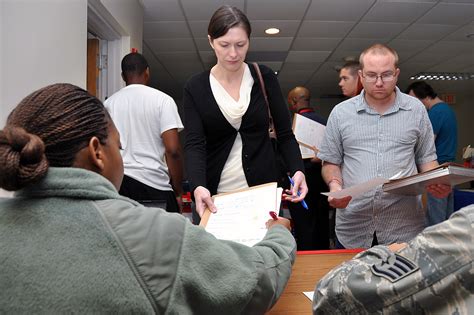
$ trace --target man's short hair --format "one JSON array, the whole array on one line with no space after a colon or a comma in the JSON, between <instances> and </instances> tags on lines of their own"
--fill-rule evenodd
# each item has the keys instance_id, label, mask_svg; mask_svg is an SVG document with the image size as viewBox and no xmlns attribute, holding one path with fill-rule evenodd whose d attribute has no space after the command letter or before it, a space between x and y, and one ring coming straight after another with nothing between
<instances>
[{"instance_id":1,"label":"man's short hair","mask_svg":"<svg viewBox=\"0 0 474 315\"><path fill-rule=\"evenodd\" d=\"M364 67L363 62L363 58L368 54L382 55L386 55L390 54L394 56L394 64L397 69L398 67L399 57L396 51L390 47L384 44L377 43L369 47L362 52L360 56L359 61L361 69Z\"/></svg>"},{"instance_id":2,"label":"man's short hair","mask_svg":"<svg viewBox=\"0 0 474 315\"><path fill-rule=\"evenodd\" d=\"M352 76L357 76L358 74L358 70L360 70L361 69L360 64L358 61L354 60L349 60L351 61L347 61L341 68L341 70L344 69L350 70L349 71Z\"/></svg>"},{"instance_id":3,"label":"man's short hair","mask_svg":"<svg viewBox=\"0 0 474 315\"><path fill-rule=\"evenodd\" d=\"M414 82L409 85L406 90L407 95L410 91L414 91L413 92L417 98L422 99L429 97L433 99L437 97L437 94L430 85L423 81L417 81L419 82Z\"/></svg>"},{"instance_id":4,"label":"man's short hair","mask_svg":"<svg viewBox=\"0 0 474 315\"><path fill-rule=\"evenodd\" d=\"M147 61L144 56L139 53L130 53L125 56L122 60L121 65L121 69L125 79L129 78L130 76L143 74L149 66Z\"/></svg>"}]
</instances>

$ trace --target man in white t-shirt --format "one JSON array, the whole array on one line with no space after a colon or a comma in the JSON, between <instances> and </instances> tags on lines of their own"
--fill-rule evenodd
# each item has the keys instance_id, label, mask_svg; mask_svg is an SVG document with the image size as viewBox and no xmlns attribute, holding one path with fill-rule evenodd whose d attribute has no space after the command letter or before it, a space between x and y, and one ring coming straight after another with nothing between
<instances>
[{"instance_id":1,"label":"man in white t-shirt","mask_svg":"<svg viewBox=\"0 0 474 315\"><path fill-rule=\"evenodd\" d=\"M130 53L123 58L121 63L122 77L127 85L107 99L104 104L111 116L120 134L125 176L119 193L145 204L151 201L156 201L166 202L166 210L170 212L180 212L180 197L182 193L182 152L178 132L182 130L183 126L174 101L170 96L156 89L147 86L149 79L149 66L144 56L138 53Z\"/></svg>"}]
</instances>

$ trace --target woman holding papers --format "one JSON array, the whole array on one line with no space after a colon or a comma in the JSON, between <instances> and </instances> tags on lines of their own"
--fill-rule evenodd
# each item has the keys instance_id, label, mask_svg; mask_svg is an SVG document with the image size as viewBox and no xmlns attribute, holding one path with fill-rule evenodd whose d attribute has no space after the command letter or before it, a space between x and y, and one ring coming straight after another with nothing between
<instances>
[{"instance_id":1,"label":"woman holding papers","mask_svg":"<svg viewBox=\"0 0 474 315\"><path fill-rule=\"evenodd\" d=\"M223 5L213 15L208 26L208 38L217 58L217 63L212 69L196 75L189 80L184 89L185 130L186 134L185 146L188 176L195 199L197 212L201 215L206 207L216 210L211 198L211 194L231 191L268 182L276 181L277 168L272 144L268 134L269 120L269 113L259 81L258 75L253 67L244 62L249 46L251 27L247 17L237 8ZM259 66L267 92L272 117L275 126L279 150L284 159L295 184L285 197L293 202L300 202L306 195L307 189L300 152L291 128L291 119L277 79L272 70L264 66Z\"/></svg>"},{"instance_id":2,"label":"woman holding papers","mask_svg":"<svg viewBox=\"0 0 474 315\"><path fill-rule=\"evenodd\" d=\"M275 303L287 283L295 256L296 244L289 230L289 221L282 218L267 221L268 232L262 241L251 247L232 242L218 240L203 229L192 224L183 215L167 213L164 209L149 208L118 194L123 175L123 165L120 153L120 138L114 124L101 102L80 88L69 84L53 84L30 94L9 115L6 126L0 132L0 188L17 191L14 198L0 200L0 313L83 313L192 314L263 314Z\"/></svg>"}]
</instances>

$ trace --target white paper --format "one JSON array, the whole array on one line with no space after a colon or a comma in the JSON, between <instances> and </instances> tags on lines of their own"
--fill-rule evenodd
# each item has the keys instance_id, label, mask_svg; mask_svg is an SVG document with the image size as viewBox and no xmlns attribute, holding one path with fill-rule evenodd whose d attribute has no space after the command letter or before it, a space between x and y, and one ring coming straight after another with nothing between
<instances>
[{"instance_id":1,"label":"white paper","mask_svg":"<svg viewBox=\"0 0 474 315\"><path fill-rule=\"evenodd\" d=\"M277 188L276 199L276 206L275 211L278 215L281 204L282 198L283 188L279 187Z\"/></svg>"},{"instance_id":2,"label":"white paper","mask_svg":"<svg viewBox=\"0 0 474 315\"><path fill-rule=\"evenodd\" d=\"M376 177L376 178L360 184L355 185L345 189L339 191L329 192L322 192L321 194L331 197L338 198L338 199L343 198L349 196L356 197L361 195L368 191L369 191L382 184L388 182L388 180L380 177Z\"/></svg>"},{"instance_id":3,"label":"white paper","mask_svg":"<svg viewBox=\"0 0 474 315\"><path fill-rule=\"evenodd\" d=\"M307 159L312 158L316 156L316 154L314 150L300 144L299 147L301 153L302 159Z\"/></svg>"},{"instance_id":4,"label":"white paper","mask_svg":"<svg viewBox=\"0 0 474 315\"><path fill-rule=\"evenodd\" d=\"M473 157L474 157L474 148L473 148L469 145L468 145L465 150L462 157L463 159L467 160Z\"/></svg>"},{"instance_id":5,"label":"white paper","mask_svg":"<svg viewBox=\"0 0 474 315\"><path fill-rule=\"evenodd\" d=\"M325 132L325 126L313 120L299 114L295 114L294 119L293 128L293 132L297 141L305 144L316 149L320 148L321 143L323 139ZM301 144L300 149L301 151ZM314 151L313 154L314 157Z\"/></svg>"},{"instance_id":6,"label":"white paper","mask_svg":"<svg viewBox=\"0 0 474 315\"><path fill-rule=\"evenodd\" d=\"M217 213L211 214L208 221L205 229L219 239L230 240L249 246L252 246L262 240L267 231L265 223L270 219L269 211L274 211L278 213L282 190L280 187L280 194L278 195L276 182L255 187L234 193L218 195L214 196L214 203L218 210Z\"/></svg>"},{"instance_id":7,"label":"white paper","mask_svg":"<svg viewBox=\"0 0 474 315\"><path fill-rule=\"evenodd\" d=\"M312 301L313 301L314 291L306 291L302 293L306 296L306 297Z\"/></svg>"}]
</instances>

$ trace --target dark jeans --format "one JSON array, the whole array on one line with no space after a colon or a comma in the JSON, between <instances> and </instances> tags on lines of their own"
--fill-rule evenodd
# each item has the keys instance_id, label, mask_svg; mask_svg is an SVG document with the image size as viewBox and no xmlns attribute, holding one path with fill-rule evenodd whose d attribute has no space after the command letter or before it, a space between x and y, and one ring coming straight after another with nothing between
<instances>
[{"instance_id":1,"label":"dark jeans","mask_svg":"<svg viewBox=\"0 0 474 315\"><path fill-rule=\"evenodd\" d=\"M378 245L378 242L377 238L376 233L374 230L372 245L371 243L371 247ZM336 249L345 249L345 248L338 240L336 236L336 238Z\"/></svg>"},{"instance_id":2,"label":"dark jeans","mask_svg":"<svg viewBox=\"0 0 474 315\"><path fill-rule=\"evenodd\" d=\"M163 191L153 188L125 175L124 176L119 192L122 195L135 200L141 203L146 206L153 206L160 203L164 203L166 206L165 210L168 212L179 212L179 207L175 195L173 191Z\"/></svg>"},{"instance_id":3,"label":"dark jeans","mask_svg":"<svg viewBox=\"0 0 474 315\"><path fill-rule=\"evenodd\" d=\"M300 203L294 203L288 202L288 206L294 226L294 232L298 250L306 250L329 249L330 224L329 219L329 211L330 207L327 201L327 197L320 194L320 192L329 191L321 176L321 165L308 162L304 164L306 169L305 176L309 191L305 198L305 202L307 203L309 210L302 207ZM286 183L282 184L285 188L289 188L289 182L286 177Z\"/></svg>"},{"instance_id":4,"label":"dark jeans","mask_svg":"<svg viewBox=\"0 0 474 315\"><path fill-rule=\"evenodd\" d=\"M454 193L452 192L445 198L437 198L433 196L429 193L427 195L427 202L426 223L427 227L440 223L448 219L452 214L454 210Z\"/></svg>"}]
</instances>

